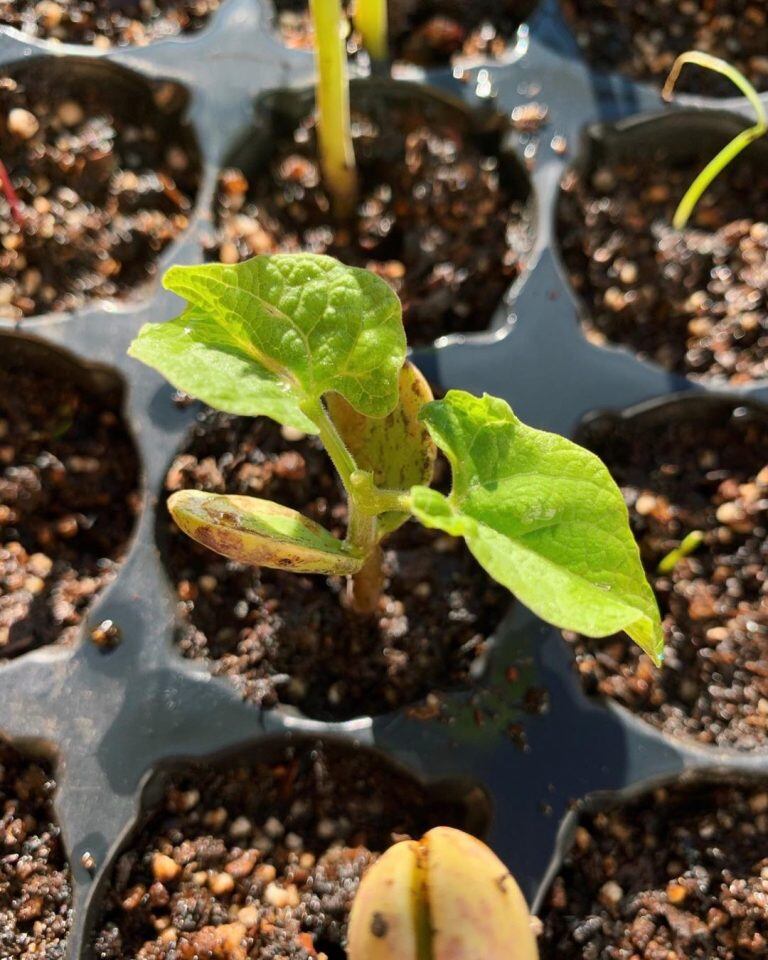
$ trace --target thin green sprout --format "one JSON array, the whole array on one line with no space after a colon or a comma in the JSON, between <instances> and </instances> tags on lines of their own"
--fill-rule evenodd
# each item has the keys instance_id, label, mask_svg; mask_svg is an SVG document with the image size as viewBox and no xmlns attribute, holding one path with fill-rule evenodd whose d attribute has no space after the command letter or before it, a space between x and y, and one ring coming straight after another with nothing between
<instances>
[{"instance_id":1,"label":"thin green sprout","mask_svg":"<svg viewBox=\"0 0 768 960\"><path fill-rule=\"evenodd\" d=\"M742 131L727 144L706 166L693 181L678 206L673 219L673 226L680 231L686 226L699 200L717 176L748 146L768 131L768 119L758 93L749 81L735 68L725 61L709 54L697 51L690 51L680 55L675 62L665 84L662 94L665 100L670 100L676 82L683 67L687 64L693 64L721 74L735 84L748 100L754 110L757 121L752 127Z\"/></svg>"},{"instance_id":2,"label":"thin green sprout","mask_svg":"<svg viewBox=\"0 0 768 960\"><path fill-rule=\"evenodd\" d=\"M661 574L666 574L671 573L680 561L694 553L701 545L704 539L703 531L695 530L687 534L681 542L679 546L668 553L659 563L656 571Z\"/></svg>"}]
</instances>

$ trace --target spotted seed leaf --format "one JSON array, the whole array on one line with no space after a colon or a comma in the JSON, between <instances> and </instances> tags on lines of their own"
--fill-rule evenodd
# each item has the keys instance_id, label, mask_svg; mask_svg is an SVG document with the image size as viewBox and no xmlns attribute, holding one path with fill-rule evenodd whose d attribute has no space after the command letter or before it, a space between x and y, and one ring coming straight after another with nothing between
<instances>
[{"instance_id":1,"label":"spotted seed leaf","mask_svg":"<svg viewBox=\"0 0 768 960\"><path fill-rule=\"evenodd\" d=\"M383 418L395 408L398 398L398 377L405 358L406 347L400 302L386 282L369 272L344 265L329 257L306 254L259 256L235 265L173 266L164 276L164 286L186 299L189 305L180 317L163 324L145 324L128 352L161 372L172 384L217 408L242 415L265 414L282 423L313 433L317 430L302 410L301 403L316 400L329 391L338 392L360 414Z\"/></svg>"},{"instance_id":2,"label":"spotted seed leaf","mask_svg":"<svg viewBox=\"0 0 768 960\"><path fill-rule=\"evenodd\" d=\"M437 451L425 424L419 419L419 412L425 404L433 399L431 388L421 372L410 362L406 362L399 375L399 400L395 409L384 418L372 418L361 416L339 394L329 394L327 401L328 411L347 447L361 470L371 471L376 486L387 489L407 491L416 484L430 484ZM408 519L408 513L391 512L379 517L379 532L381 536L393 531Z\"/></svg>"},{"instance_id":3,"label":"spotted seed leaf","mask_svg":"<svg viewBox=\"0 0 768 960\"><path fill-rule=\"evenodd\" d=\"M413 513L426 525L466 539L469 548L484 568L540 617L560 627L598 638L623 630L658 663L663 653L663 637L657 604L645 576L620 490L599 458L565 438L524 426L504 401L487 395L480 399L460 391L449 391L445 398L423 407L422 417L439 448L446 453L453 470L453 489L448 497L426 487L413 487Z\"/></svg>"},{"instance_id":4,"label":"spotted seed leaf","mask_svg":"<svg viewBox=\"0 0 768 960\"><path fill-rule=\"evenodd\" d=\"M238 562L298 572L346 575L356 573L362 566L362 559L323 527L294 510L271 501L245 496L216 494L189 489L175 492L168 500L169 510L178 525L188 536L212 550Z\"/></svg>"}]
</instances>

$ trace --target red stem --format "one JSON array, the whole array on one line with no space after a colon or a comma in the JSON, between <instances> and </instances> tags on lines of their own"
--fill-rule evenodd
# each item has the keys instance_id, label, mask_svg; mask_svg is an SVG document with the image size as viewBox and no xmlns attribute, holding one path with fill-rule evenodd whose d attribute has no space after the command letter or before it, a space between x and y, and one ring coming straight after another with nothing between
<instances>
[{"instance_id":1,"label":"red stem","mask_svg":"<svg viewBox=\"0 0 768 960\"><path fill-rule=\"evenodd\" d=\"M9 205L12 217L19 226L23 227L25 222L25 218L21 208L21 204L12 182L9 173L4 163L0 158L0 186L5 197Z\"/></svg>"}]
</instances>

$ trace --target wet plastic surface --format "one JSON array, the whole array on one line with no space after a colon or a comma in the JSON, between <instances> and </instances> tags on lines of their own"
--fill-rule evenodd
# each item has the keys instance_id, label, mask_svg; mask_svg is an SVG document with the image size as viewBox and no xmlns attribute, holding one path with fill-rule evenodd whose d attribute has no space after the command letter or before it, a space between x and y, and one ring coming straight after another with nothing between
<instances>
[{"instance_id":1,"label":"wet plastic surface","mask_svg":"<svg viewBox=\"0 0 768 960\"><path fill-rule=\"evenodd\" d=\"M212 677L204 665L183 660L173 646L175 603L155 541L157 500L169 462L181 446L197 411L173 405L171 389L154 373L124 355L140 324L173 316L179 304L155 282L142 301L130 305L96 304L74 315L30 319L18 331L8 324L1 336L34 338L94 369L104 364L126 381L125 411L142 459L144 508L118 580L96 601L74 649L40 649L0 666L0 732L18 744L44 744L57 760L59 786L55 802L76 882L75 917L69 944L69 959L88 957L89 926L98 911L99 891L115 854L139 820L144 786L171 760L237 751L270 751L276 742L304 734L371 746L428 783L457 779L478 783L490 798L492 813L488 840L536 903L572 822L566 815L573 801L611 791L628 791L681 774L768 772L768 756L700 749L671 741L622 710L586 699L562 637L517 605L499 629L486 671L473 691L442 696L444 717L418 720L406 711L336 724L311 721L284 707L262 713L242 702L226 679ZM581 135L590 123L614 123L655 136L647 115L687 107L748 112L742 102L680 100L666 107L655 90L615 76L597 76L584 64L553 0L544 0L505 62L468 65L462 82L448 68L407 76L461 99L469 108L493 107L508 116L516 106L537 102L549 107L531 172L537 221L535 248L529 268L497 311L494 328L483 334L449 338L414 357L426 374L442 386L503 395L530 424L570 434L589 411L632 407L674 392L727 393L665 372L619 348L598 348L586 342L577 318L580 307L565 278L553 234L559 179L579 151ZM286 49L272 29L265 0L227 0L207 28L196 35L107 53L27 42L9 30L0 36L0 59L5 66L33 56L105 57L151 79L173 79L190 90L189 112L203 153L204 175L192 228L164 254L162 264L200 262L218 169L251 127L255 98L269 90L306 87L314 72L311 54ZM107 618L119 626L122 642L107 653L88 640L90 631ZM546 708L532 714L521 706L530 687L546 691ZM768 383L744 388L753 401L768 403ZM530 136L514 134L510 145L522 153ZM566 139L565 154L551 148L555 135ZM96 865L89 873L81 860L90 852Z\"/></svg>"}]
</instances>

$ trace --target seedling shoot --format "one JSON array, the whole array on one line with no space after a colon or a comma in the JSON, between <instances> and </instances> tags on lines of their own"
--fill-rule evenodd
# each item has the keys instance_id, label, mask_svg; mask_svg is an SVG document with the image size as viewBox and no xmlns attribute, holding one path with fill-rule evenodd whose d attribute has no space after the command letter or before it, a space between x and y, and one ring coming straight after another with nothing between
<instances>
[{"instance_id":1,"label":"seedling shoot","mask_svg":"<svg viewBox=\"0 0 768 960\"><path fill-rule=\"evenodd\" d=\"M387 0L356 0L354 17L355 25L361 36L364 46L373 61L385 61L388 57L388 35Z\"/></svg>"},{"instance_id":2,"label":"seedling shoot","mask_svg":"<svg viewBox=\"0 0 768 960\"><path fill-rule=\"evenodd\" d=\"M695 530L690 532L684 537L679 546L665 555L659 563L656 571L661 574L667 574L672 572L680 561L693 554L701 545L704 539L704 534L700 530Z\"/></svg>"},{"instance_id":3,"label":"seedling shoot","mask_svg":"<svg viewBox=\"0 0 768 960\"><path fill-rule=\"evenodd\" d=\"M325 185L333 200L335 214L340 219L348 219L354 213L358 192L357 174L351 131L348 72L345 36L347 23L342 11L341 0L309 0L315 31L317 73L316 98L318 117L318 145L320 165Z\"/></svg>"},{"instance_id":4,"label":"seedling shoot","mask_svg":"<svg viewBox=\"0 0 768 960\"><path fill-rule=\"evenodd\" d=\"M663 639L657 603L645 576L621 493L600 459L567 439L525 426L502 399L450 389L442 400L433 400L428 383L407 359L401 302L386 282L374 274L317 254L262 255L236 265L173 266L165 275L165 287L189 301L185 311L172 321L144 326L128 352L161 372L173 385L218 409L235 415L264 416L320 438L343 484L348 503L348 531L343 541L298 512L267 500L184 490L172 494L168 506L179 527L198 542L239 562L301 572L349 577L348 604L361 615L375 609L382 583L380 544L386 536L410 518L464 540L483 568L542 618L559 627L595 637L624 630L658 663L662 657ZM446 457L452 469L452 489L447 496L429 487L438 448Z\"/></svg>"},{"instance_id":5,"label":"seedling shoot","mask_svg":"<svg viewBox=\"0 0 768 960\"><path fill-rule=\"evenodd\" d=\"M684 229L698 202L714 180L745 148L764 135L768 129L768 121L760 96L752 85L740 72L725 61L709 54L697 51L691 51L680 55L675 62L664 86L663 95L666 100L670 99L680 72L686 64L693 64L719 73L730 79L749 101L755 112L756 120L754 125L742 131L717 153L693 181L679 204L673 219L673 226L679 230Z\"/></svg>"}]
</instances>

